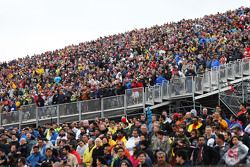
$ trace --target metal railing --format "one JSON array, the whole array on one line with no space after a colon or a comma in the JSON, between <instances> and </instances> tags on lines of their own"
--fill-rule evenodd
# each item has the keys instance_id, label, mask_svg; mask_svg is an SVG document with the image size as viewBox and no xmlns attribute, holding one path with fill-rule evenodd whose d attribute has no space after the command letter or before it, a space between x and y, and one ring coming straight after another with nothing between
<instances>
[{"instance_id":1,"label":"metal railing","mask_svg":"<svg viewBox=\"0 0 250 167\"><path fill-rule=\"evenodd\" d=\"M221 93L220 98L221 102L235 115L237 115L238 111L239 111L239 107L242 101L243 101L242 98L243 97L232 95L234 94L227 94L224 92L225 93Z\"/></svg>"},{"instance_id":2,"label":"metal railing","mask_svg":"<svg viewBox=\"0 0 250 167\"><path fill-rule=\"evenodd\" d=\"M221 89L228 84L220 84L228 82L228 80L242 77L245 75L250 75L250 63L249 59L241 59L243 60L238 60L207 71L203 74L195 77L180 77L174 78L169 81L164 81L163 84L142 88L127 89L124 95L115 96L76 102L72 103L39 107L32 105L22 106L20 111L9 112L0 114L0 122L1 126L20 126L30 123L34 123L38 126L47 123L55 122L56 123L79 121L84 119L93 120L97 117L117 117L126 114L128 110L132 111L134 109L145 109L145 105L153 105L156 103L160 103L164 100L169 100L179 98L185 96L192 96L194 97L195 93L203 94L212 91L220 86Z\"/></svg>"}]
</instances>

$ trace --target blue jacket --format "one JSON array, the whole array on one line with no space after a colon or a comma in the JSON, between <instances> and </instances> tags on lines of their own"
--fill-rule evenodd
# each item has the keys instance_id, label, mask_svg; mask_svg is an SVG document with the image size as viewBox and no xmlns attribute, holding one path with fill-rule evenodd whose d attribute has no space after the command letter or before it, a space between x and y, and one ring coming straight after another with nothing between
<instances>
[{"instance_id":1,"label":"blue jacket","mask_svg":"<svg viewBox=\"0 0 250 167\"><path fill-rule=\"evenodd\" d=\"M162 76L161 75L157 77L155 81L155 84L162 84L164 80L165 82L166 79Z\"/></svg>"},{"instance_id":2,"label":"blue jacket","mask_svg":"<svg viewBox=\"0 0 250 167\"><path fill-rule=\"evenodd\" d=\"M51 141L54 146L56 141L56 140L58 136L58 134L59 133L55 132L51 135L50 141Z\"/></svg>"},{"instance_id":3,"label":"blue jacket","mask_svg":"<svg viewBox=\"0 0 250 167\"><path fill-rule=\"evenodd\" d=\"M26 163L32 167L39 167L45 158L40 153L36 154L32 153L26 160Z\"/></svg>"},{"instance_id":4,"label":"blue jacket","mask_svg":"<svg viewBox=\"0 0 250 167\"><path fill-rule=\"evenodd\" d=\"M60 83L62 79L60 76L58 76L54 78L54 80L56 83Z\"/></svg>"},{"instance_id":5,"label":"blue jacket","mask_svg":"<svg viewBox=\"0 0 250 167\"><path fill-rule=\"evenodd\" d=\"M212 60L211 64L211 68L218 67L220 66L220 63L218 59L214 59L216 60Z\"/></svg>"}]
</instances>

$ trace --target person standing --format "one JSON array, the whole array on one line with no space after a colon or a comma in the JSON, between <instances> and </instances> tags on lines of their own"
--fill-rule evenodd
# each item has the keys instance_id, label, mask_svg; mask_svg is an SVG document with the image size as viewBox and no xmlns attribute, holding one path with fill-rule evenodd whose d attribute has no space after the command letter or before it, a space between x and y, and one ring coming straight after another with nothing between
<instances>
[{"instance_id":1,"label":"person standing","mask_svg":"<svg viewBox=\"0 0 250 167\"><path fill-rule=\"evenodd\" d=\"M176 162L177 166L182 167L191 167L191 164L189 160L188 162L188 157L186 152L183 150L178 150L176 153Z\"/></svg>"},{"instance_id":2,"label":"person standing","mask_svg":"<svg viewBox=\"0 0 250 167\"><path fill-rule=\"evenodd\" d=\"M155 163L154 167L171 167L171 165L167 163L166 158L166 153L162 151L158 151L157 153L156 151L156 156L157 160L156 165Z\"/></svg>"},{"instance_id":3,"label":"person standing","mask_svg":"<svg viewBox=\"0 0 250 167\"><path fill-rule=\"evenodd\" d=\"M63 148L63 153L65 156L64 162L63 160L61 163L61 165L66 165L66 164L71 166L72 167L77 167L79 166L76 156L70 153L71 151L71 149L69 145L65 145Z\"/></svg>"},{"instance_id":4,"label":"person standing","mask_svg":"<svg viewBox=\"0 0 250 167\"><path fill-rule=\"evenodd\" d=\"M26 160L27 164L31 166L32 167L36 167L40 166L44 159L44 156L40 154L42 153L39 152L39 146L34 146L33 148L33 152Z\"/></svg>"},{"instance_id":5,"label":"person standing","mask_svg":"<svg viewBox=\"0 0 250 167\"><path fill-rule=\"evenodd\" d=\"M198 139L198 147L194 149L191 155L191 159L193 163L193 165L212 165L216 164L216 157L220 156L218 155L217 155L215 150L211 147L207 146L205 142L205 138L204 136L200 136Z\"/></svg>"},{"instance_id":6,"label":"person standing","mask_svg":"<svg viewBox=\"0 0 250 167\"><path fill-rule=\"evenodd\" d=\"M122 163L122 161L126 161L129 165L127 166L131 167L133 166L131 161L125 156L125 149L123 147L119 147L117 148L118 156L118 157L114 159L111 165L111 167L120 167Z\"/></svg>"},{"instance_id":7,"label":"person standing","mask_svg":"<svg viewBox=\"0 0 250 167\"><path fill-rule=\"evenodd\" d=\"M104 149L102 145L101 146L102 142L101 144L102 140L99 138L98 137L95 141L95 148L93 149L92 156L92 167L96 167L97 166L96 162L97 158L104 155Z\"/></svg>"},{"instance_id":8,"label":"person standing","mask_svg":"<svg viewBox=\"0 0 250 167\"><path fill-rule=\"evenodd\" d=\"M237 136L233 136L231 140L232 145L224 155L223 158L225 161L226 165L233 166L237 166L241 164L241 163L245 163L244 161L248 153L249 148L244 144L241 142Z\"/></svg>"}]
</instances>

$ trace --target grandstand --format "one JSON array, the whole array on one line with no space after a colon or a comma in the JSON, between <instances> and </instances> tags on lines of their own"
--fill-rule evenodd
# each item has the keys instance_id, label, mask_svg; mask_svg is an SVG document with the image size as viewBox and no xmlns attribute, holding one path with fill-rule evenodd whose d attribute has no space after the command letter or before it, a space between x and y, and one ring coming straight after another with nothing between
<instances>
[{"instance_id":1,"label":"grandstand","mask_svg":"<svg viewBox=\"0 0 250 167\"><path fill-rule=\"evenodd\" d=\"M99 140L107 139L106 146L113 147L111 141L118 143L123 138L133 143L131 147L125 143L126 147L117 147L117 154L127 148L131 154L135 145L134 140L151 150L150 154L145 148L138 156L145 156L148 161L141 162L150 165L159 163L150 155L160 149L167 158L165 163L173 165L179 163L174 154L187 160L181 151L185 150L190 158L193 165L219 165L224 164L231 165L230 157L220 157L221 152L218 140L226 141L224 135L228 132L238 134L244 130L245 139L236 137L245 144L234 142L235 147L240 145L245 155L237 164L248 164L247 157L250 144L249 134L249 116L245 102L249 102L250 58L250 8L242 7L238 9L191 20L182 20L178 22L149 28L137 29L127 32L105 37L101 37L95 40L69 46L30 57L21 58L0 64L0 116L1 126L12 130L34 125L43 133L43 137L52 142L51 147L56 147L57 140L63 128L69 136L71 142L75 137L80 143L85 135L89 138L84 144L90 142L92 136L96 141L95 148L104 148L97 144ZM210 104L198 100L217 95L216 104L208 111L212 116L203 113L203 109L208 109ZM32 134L39 141L37 131L29 127L23 130L19 137L20 142L23 135ZM206 141L204 148L207 152L201 161L198 154L200 142L204 137ZM191 104L190 111L180 109L174 104L182 100ZM135 134L143 131L142 126L149 128L144 143ZM160 112L159 118L152 117L152 111L159 108L169 112ZM87 157L82 154L78 163L83 163L88 166L90 162L86 162ZM111 136L116 134L114 141L106 136L107 132L112 132ZM122 118L118 124L107 119ZM72 148L68 151L75 151L74 144L70 143ZM95 156L94 163L103 155ZM134 119L136 115L140 115L140 120ZM136 163L141 160L134 155ZM46 124L46 133L41 129ZM116 125L115 130L111 128L111 124ZM196 138L192 136L191 132L196 133ZM223 105L227 110L221 111ZM159 143L158 140L162 140L165 144ZM206 135L198 137L198 133ZM67 122L71 126L68 130ZM88 120L95 121L89 124ZM146 142L151 143L149 148ZM208 134L211 128L212 134ZM214 159L208 159L215 155ZM237 122L236 131L234 126ZM227 156L226 150L223 155ZM185 138L179 134L184 135L185 130ZM84 126L83 122L89 125ZM63 151L67 151L66 146ZM45 157L45 152L41 152ZM119 163L114 160L114 164ZM143 120L145 116L147 120Z\"/></svg>"},{"instance_id":2,"label":"grandstand","mask_svg":"<svg viewBox=\"0 0 250 167\"><path fill-rule=\"evenodd\" d=\"M92 41L70 46L30 57L22 58L5 63L0 63L1 70L0 74L1 82L1 99L0 110L8 117L3 120L8 120L9 112L14 111L21 110L21 106L28 105L32 107L23 107L23 109L30 108L34 109L33 103L39 107L88 100L92 100L94 104L99 103L99 107L98 111L106 110L105 106L101 109L100 101L96 99L112 96L119 96L118 100L120 108L125 107L125 103L130 103L129 99L119 95L125 94L125 90L143 87L145 87L145 98L140 98L140 104L147 105L153 105L154 101L159 103L164 99L168 100L171 97L176 96L175 94L192 96L193 92L203 93L213 90L218 90L218 84L227 83L227 79L233 80L237 78L242 78L244 74L248 73L248 59L244 59L243 63L237 60L234 64L233 61L250 56L249 41L249 8L240 8L236 10L193 20L183 20L176 23L137 30L102 38ZM28 119L27 115L32 115L29 119L36 118L35 113L31 113L21 116ZM139 98L144 91L140 90L133 93ZM47 115L56 116L55 111ZM171 82L177 82L180 84L174 84L171 87ZM207 95L195 97L194 99L198 99ZM194 84L195 86L194 91L192 91ZM161 83L163 88L161 93Z\"/></svg>"}]
</instances>

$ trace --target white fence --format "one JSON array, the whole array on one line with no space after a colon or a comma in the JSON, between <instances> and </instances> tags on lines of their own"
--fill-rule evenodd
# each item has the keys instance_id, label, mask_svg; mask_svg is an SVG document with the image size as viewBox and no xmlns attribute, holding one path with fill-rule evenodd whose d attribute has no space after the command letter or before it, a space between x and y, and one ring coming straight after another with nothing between
<instances>
[{"instance_id":1,"label":"white fence","mask_svg":"<svg viewBox=\"0 0 250 167\"><path fill-rule=\"evenodd\" d=\"M78 121L85 119L93 120L97 117L115 117L127 114L127 111L133 109L145 109L145 105L153 105L156 103L160 103L164 100L169 100L189 96L193 96L194 98L195 93L202 94L218 89L219 84L221 89L222 87L227 85L228 80L235 79L243 76L244 75L250 75L250 63L249 59L244 59L222 65L218 68L214 68L201 75L194 77L176 78L169 81L165 81L160 85L158 85L142 88L129 89L125 91L125 95L114 96L72 103L39 107L32 105L22 106L20 111L16 111L0 114L0 122L1 126L19 126L31 123L35 123L37 126L52 122L59 123Z\"/></svg>"}]
</instances>

